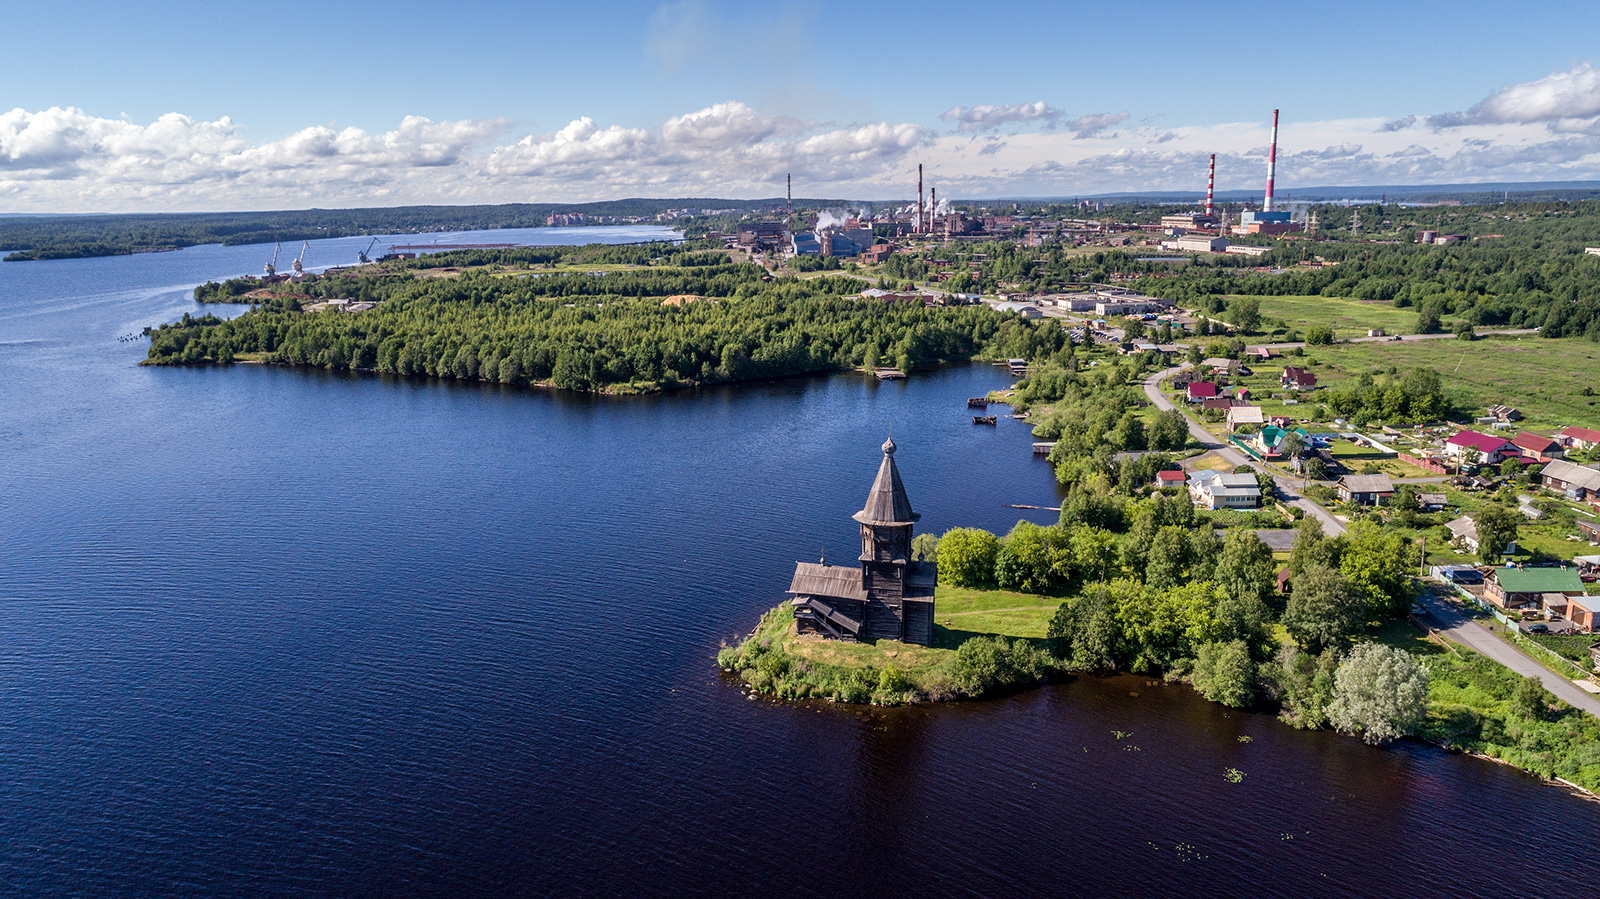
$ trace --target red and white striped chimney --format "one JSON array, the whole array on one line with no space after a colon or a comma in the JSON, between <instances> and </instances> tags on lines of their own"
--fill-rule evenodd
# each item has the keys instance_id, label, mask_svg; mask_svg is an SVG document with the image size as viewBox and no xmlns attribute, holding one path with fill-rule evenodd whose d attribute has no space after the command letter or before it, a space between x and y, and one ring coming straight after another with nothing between
<instances>
[{"instance_id":1,"label":"red and white striped chimney","mask_svg":"<svg viewBox=\"0 0 1600 899\"><path fill-rule=\"evenodd\" d=\"M1273 212L1276 155L1278 136L1279 110L1275 109L1273 115L1272 135L1269 156L1266 190L1263 212Z\"/></svg>"},{"instance_id":2,"label":"red and white striped chimney","mask_svg":"<svg viewBox=\"0 0 1600 899\"><path fill-rule=\"evenodd\" d=\"M1205 209L1205 215L1210 218L1213 214L1213 202L1214 188L1215 166L1215 154L1211 154L1208 178L1208 185Z\"/></svg>"}]
</instances>

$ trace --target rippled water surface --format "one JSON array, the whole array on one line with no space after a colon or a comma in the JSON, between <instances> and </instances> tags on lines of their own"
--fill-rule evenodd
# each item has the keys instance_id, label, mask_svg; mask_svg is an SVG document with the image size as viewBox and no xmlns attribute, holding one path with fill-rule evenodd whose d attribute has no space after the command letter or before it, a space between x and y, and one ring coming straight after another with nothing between
<instances>
[{"instance_id":1,"label":"rippled water surface","mask_svg":"<svg viewBox=\"0 0 1600 899\"><path fill-rule=\"evenodd\" d=\"M974 429L962 401L1007 380L992 367L957 367L886 385L841 375L625 400L260 367L141 369L145 343L117 337L195 309L187 294L196 282L259 269L262 247L203 247L144 257L0 264L0 895L829 895L1018 896L1328 895L1593 896L1600 809L1503 767L1410 745L1382 751L1203 703L1186 690L1124 677L1084 679L991 702L884 712L748 701L710 666L718 642L737 637L780 597L795 558L853 556L854 523L891 421L907 486L926 530L969 524L1004 530L1021 514L1006 503L1053 505L1054 483L1019 422ZM308 260L348 261L366 240L317 241Z\"/></svg>"}]
</instances>

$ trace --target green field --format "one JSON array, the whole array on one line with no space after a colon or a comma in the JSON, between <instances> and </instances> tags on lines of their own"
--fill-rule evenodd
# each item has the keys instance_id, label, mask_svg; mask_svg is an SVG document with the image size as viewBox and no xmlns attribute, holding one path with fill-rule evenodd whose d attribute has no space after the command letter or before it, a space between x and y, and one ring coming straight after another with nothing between
<instances>
[{"instance_id":1,"label":"green field","mask_svg":"<svg viewBox=\"0 0 1600 899\"><path fill-rule=\"evenodd\" d=\"M1264 329L1273 327L1272 320L1283 320L1289 328L1303 333L1311 325L1329 325L1340 339L1365 335L1369 329L1380 328L1391 334L1414 334L1418 311L1413 307L1397 308L1387 301L1372 301L1316 296L1259 296ZM1447 316L1443 326L1448 330L1453 321Z\"/></svg>"},{"instance_id":2,"label":"green field","mask_svg":"<svg viewBox=\"0 0 1600 899\"><path fill-rule=\"evenodd\" d=\"M1365 372L1397 367L1402 371L1423 365L1439 371L1447 388L1455 390L1458 407L1478 415L1491 404L1504 403L1516 407L1526 417L1521 426L1546 431L1572 425L1593 428L1600 424L1600 397L1583 395L1584 388L1595 390L1600 370L1600 344L1576 339L1549 340L1530 335L1521 337L1494 337L1473 341L1446 340L1359 343L1307 348L1306 358L1322 364L1313 369L1324 386Z\"/></svg>"}]
</instances>

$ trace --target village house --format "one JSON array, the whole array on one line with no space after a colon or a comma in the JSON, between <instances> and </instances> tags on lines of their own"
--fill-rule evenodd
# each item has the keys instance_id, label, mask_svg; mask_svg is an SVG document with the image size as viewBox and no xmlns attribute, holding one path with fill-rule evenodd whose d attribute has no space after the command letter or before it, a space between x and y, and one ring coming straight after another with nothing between
<instances>
[{"instance_id":1,"label":"village house","mask_svg":"<svg viewBox=\"0 0 1600 899\"><path fill-rule=\"evenodd\" d=\"M1189 403L1199 402L1219 397L1218 385L1208 381L1195 381L1187 384L1187 395Z\"/></svg>"},{"instance_id":2,"label":"village house","mask_svg":"<svg viewBox=\"0 0 1600 899\"><path fill-rule=\"evenodd\" d=\"M1419 493L1417 497L1418 501L1418 510L1425 513L1431 513L1441 511L1448 505L1448 496L1443 493Z\"/></svg>"},{"instance_id":3,"label":"village house","mask_svg":"<svg viewBox=\"0 0 1600 899\"><path fill-rule=\"evenodd\" d=\"M1443 448L1444 454L1461 464L1498 464L1508 456L1518 454L1515 446L1502 438L1491 436L1468 430L1464 430L1446 439Z\"/></svg>"},{"instance_id":4,"label":"village house","mask_svg":"<svg viewBox=\"0 0 1600 899\"><path fill-rule=\"evenodd\" d=\"M1263 410L1258 406L1248 406L1236 405L1228 408L1227 423L1230 431L1236 431L1241 427L1247 425L1260 425L1264 423Z\"/></svg>"},{"instance_id":5,"label":"village house","mask_svg":"<svg viewBox=\"0 0 1600 899\"><path fill-rule=\"evenodd\" d=\"M1589 450L1600 444L1600 431L1576 427L1568 427L1554 436L1567 447L1583 450Z\"/></svg>"},{"instance_id":6,"label":"village house","mask_svg":"<svg viewBox=\"0 0 1600 899\"><path fill-rule=\"evenodd\" d=\"M1290 366L1284 369L1280 376L1280 383L1284 388L1297 391L1313 390L1316 386L1316 378L1314 374L1301 367Z\"/></svg>"},{"instance_id":7,"label":"village house","mask_svg":"<svg viewBox=\"0 0 1600 899\"><path fill-rule=\"evenodd\" d=\"M1156 473L1156 480L1157 486L1164 488L1173 487L1184 487L1187 477L1186 472L1175 470L1164 470Z\"/></svg>"},{"instance_id":8,"label":"village house","mask_svg":"<svg viewBox=\"0 0 1600 899\"><path fill-rule=\"evenodd\" d=\"M1395 489L1388 475L1379 473L1368 475L1348 475L1340 479L1337 485L1339 498L1343 502L1375 506L1384 504L1393 498Z\"/></svg>"},{"instance_id":9,"label":"village house","mask_svg":"<svg viewBox=\"0 0 1600 899\"><path fill-rule=\"evenodd\" d=\"M1523 455L1535 461L1543 463L1562 458L1564 454L1563 446L1553 439L1529 432L1521 432L1512 439L1511 443L1520 450Z\"/></svg>"},{"instance_id":10,"label":"village house","mask_svg":"<svg viewBox=\"0 0 1600 899\"><path fill-rule=\"evenodd\" d=\"M1600 545L1600 522L1580 518L1576 521L1576 525L1580 533L1586 541L1592 545Z\"/></svg>"},{"instance_id":11,"label":"village house","mask_svg":"<svg viewBox=\"0 0 1600 899\"><path fill-rule=\"evenodd\" d=\"M1259 482L1254 474L1249 472L1237 473L1204 470L1191 473L1188 482L1191 497L1197 506L1206 509L1255 509L1260 507L1262 496Z\"/></svg>"},{"instance_id":12,"label":"village house","mask_svg":"<svg viewBox=\"0 0 1600 899\"><path fill-rule=\"evenodd\" d=\"M911 560L912 526L921 517L913 512L894 459L895 445L891 439L883 444L883 459L863 509L851 517L859 524L862 550L856 566L798 562L789 590L798 633L852 642L888 639L928 646L933 642L936 571L935 564Z\"/></svg>"},{"instance_id":13,"label":"village house","mask_svg":"<svg viewBox=\"0 0 1600 899\"><path fill-rule=\"evenodd\" d=\"M1540 475L1541 483L1544 488L1579 502L1600 502L1600 471L1591 466L1584 466L1565 460L1558 460L1547 463Z\"/></svg>"},{"instance_id":14,"label":"village house","mask_svg":"<svg viewBox=\"0 0 1600 899\"><path fill-rule=\"evenodd\" d=\"M1462 516L1449 522L1445 526L1452 534L1452 543L1471 553L1476 554L1479 548L1479 539L1475 521L1470 516Z\"/></svg>"},{"instance_id":15,"label":"village house","mask_svg":"<svg viewBox=\"0 0 1600 899\"><path fill-rule=\"evenodd\" d=\"M1224 413L1233 406L1233 399L1225 397L1216 397L1203 400L1201 405L1202 411L1218 411Z\"/></svg>"},{"instance_id":16,"label":"village house","mask_svg":"<svg viewBox=\"0 0 1600 899\"><path fill-rule=\"evenodd\" d=\"M1248 443L1264 456L1275 456L1280 454L1280 450L1284 441L1288 435L1287 431L1278 426L1268 425L1252 436Z\"/></svg>"},{"instance_id":17,"label":"village house","mask_svg":"<svg viewBox=\"0 0 1600 899\"><path fill-rule=\"evenodd\" d=\"M1551 598L1550 603L1565 606L1567 598L1585 595L1585 588L1575 570L1566 568L1495 568L1488 575L1485 596L1498 605L1508 609L1528 607L1546 608L1546 594L1555 594L1565 597L1560 600Z\"/></svg>"},{"instance_id":18,"label":"village house","mask_svg":"<svg viewBox=\"0 0 1600 899\"><path fill-rule=\"evenodd\" d=\"M1489 416L1499 422L1508 423L1520 421L1523 417L1519 410L1507 405L1498 404L1489 406L1487 412Z\"/></svg>"},{"instance_id":19,"label":"village house","mask_svg":"<svg viewBox=\"0 0 1600 899\"><path fill-rule=\"evenodd\" d=\"M1586 595L1575 597L1568 597L1566 615L1578 629L1593 634L1600 628L1600 597ZM1596 644L1591 650L1595 665L1595 670L1600 672L1600 652L1596 651L1600 644Z\"/></svg>"}]
</instances>

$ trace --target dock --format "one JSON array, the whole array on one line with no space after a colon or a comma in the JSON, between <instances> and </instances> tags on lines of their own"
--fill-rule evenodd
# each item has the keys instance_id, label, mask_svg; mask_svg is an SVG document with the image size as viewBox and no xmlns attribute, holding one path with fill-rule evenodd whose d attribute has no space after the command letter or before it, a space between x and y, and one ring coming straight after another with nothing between
<instances>
[{"instance_id":1,"label":"dock","mask_svg":"<svg viewBox=\"0 0 1600 899\"><path fill-rule=\"evenodd\" d=\"M989 416L972 416L972 423L975 425L982 425L997 426L997 416L991 415Z\"/></svg>"},{"instance_id":2,"label":"dock","mask_svg":"<svg viewBox=\"0 0 1600 899\"><path fill-rule=\"evenodd\" d=\"M1033 454L1037 456L1045 455L1049 455L1057 443L1053 441L1048 442L1034 442L1032 445Z\"/></svg>"},{"instance_id":3,"label":"dock","mask_svg":"<svg viewBox=\"0 0 1600 899\"><path fill-rule=\"evenodd\" d=\"M970 408L987 408L990 402L987 397L977 397L967 399L967 406Z\"/></svg>"},{"instance_id":4,"label":"dock","mask_svg":"<svg viewBox=\"0 0 1600 899\"><path fill-rule=\"evenodd\" d=\"M898 380L906 378L905 372L893 368L880 368L875 370L874 374L880 380Z\"/></svg>"}]
</instances>

